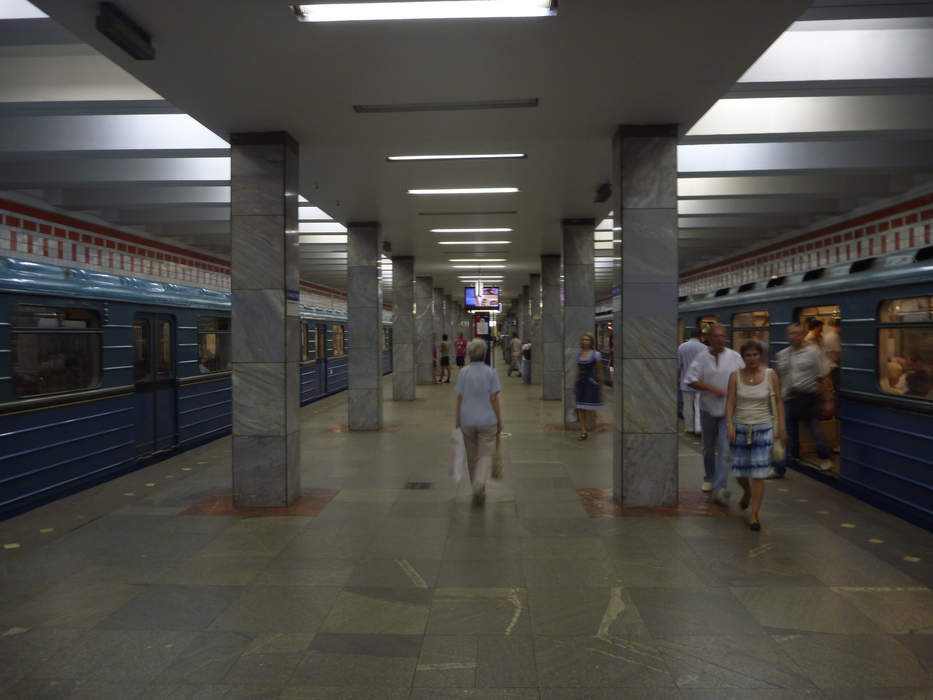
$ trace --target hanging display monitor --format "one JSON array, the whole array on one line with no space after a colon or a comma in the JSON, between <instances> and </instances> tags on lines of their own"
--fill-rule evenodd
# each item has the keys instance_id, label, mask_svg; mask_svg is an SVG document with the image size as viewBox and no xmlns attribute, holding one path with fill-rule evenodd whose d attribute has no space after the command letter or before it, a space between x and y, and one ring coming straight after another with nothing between
<instances>
[{"instance_id":1,"label":"hanging display monitor","mask_svg":"<svg viewBox=\"0 0 933 700\"><path fill-rule=\"evenodd\" d=\"M464 304L467 309L476 310L487 310L498 311L500 308L499 295L499 288L495 287L483 286L478 290L472 286L465 287L465 300Z\"/></svg>"}]
</instances>

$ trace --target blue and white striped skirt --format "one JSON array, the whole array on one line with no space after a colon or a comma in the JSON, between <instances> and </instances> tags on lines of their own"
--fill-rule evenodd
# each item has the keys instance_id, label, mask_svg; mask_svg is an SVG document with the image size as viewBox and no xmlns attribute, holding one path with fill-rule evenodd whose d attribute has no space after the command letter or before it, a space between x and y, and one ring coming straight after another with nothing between
<instances>
[{"instance_id":1,"label":"blue and white striped skirt","mask_svg":"<svg viewBox=\"0 0 933 700\"><path fill-rule=\"evenodd\" d=\"M762 479L767 477L771 464L771 449L773 442L773 428L771 423L748 425L742 424L736 425L736 440L731 444L732 460L732 472L734 476Z\"/></svg>"}]
</instances>

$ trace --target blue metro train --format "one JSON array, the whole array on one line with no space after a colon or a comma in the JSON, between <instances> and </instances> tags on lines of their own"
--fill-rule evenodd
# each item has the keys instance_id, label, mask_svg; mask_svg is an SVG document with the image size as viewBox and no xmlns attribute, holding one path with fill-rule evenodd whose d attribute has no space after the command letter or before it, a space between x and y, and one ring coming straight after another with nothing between
<instances>
[{"instance_id":1,"label":"blue metro train","mask_svg":"<svg viewBox=\"0 0 933 700\"><path fill-rule=\"evenodd\" d=\"M131 470L144 463L230 433L232 420L230 295L226 293L0 257L0 519ZM302 405L347 389L349 333L345 316L302 307L300 365ZM392 372L391 327L383 326L383 373Z\"/></svg>"},{"instance_id":2,"label":"blue metro train","mask_svg":"<svg viewBox=\"0 0 933 700\"><path fill-rule=\"evenodd\" d=\"M787 327L795 322L823 321L823 334L838 333L841 349L838 372L834 372L835 402L822 423L825 438L834 448L833 468L823 474L845 490L881 508L933 530L933 246L916 251L903 252L766 280L679 299L679 329L681 342L693 328L704 329L713 324L726 326L732 347L737 349L746 340L754 337L770 347L771 355L787 346ZM814 447L801 429L800 469L819 475Z\"/></svg>"}]
</instances>

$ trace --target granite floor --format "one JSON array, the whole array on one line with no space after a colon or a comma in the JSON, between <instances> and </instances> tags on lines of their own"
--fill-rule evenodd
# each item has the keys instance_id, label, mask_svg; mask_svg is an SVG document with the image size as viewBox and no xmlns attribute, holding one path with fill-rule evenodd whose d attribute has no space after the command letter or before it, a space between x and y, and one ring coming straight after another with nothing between
<instances>
[{"instance_id":1,"label":"granite floor","mask_svg":"<svg viewBox=\"0 0 933 700\"><path fill-rule=\"evenodd\" d=\"M799 473L768 484L760 534L749 532L736 505L726 517L699 516L696 507L679 516L588 517L577 490L611 487L611 432L594 432L586 443L559 429L560 407L501 370L506 431L506 479L491 486L485 509L471 508L467 484L453 484L446 470L446 441L453 422L453 385L419 387L416 403L384 402L386 430L376 433L346 433L346 397L335 396L302 409L303 484L316 500L303 514L259 517L184 514L230 488L230 439L223 439L0 524L0 690L2 698L242 698L436 700L460 698L549 700L639 698L933 698L933 535L873 509ZM681 488L698 489L702 473L695 443L685 436L680 449Z\"/></svg>"}]
</instances>

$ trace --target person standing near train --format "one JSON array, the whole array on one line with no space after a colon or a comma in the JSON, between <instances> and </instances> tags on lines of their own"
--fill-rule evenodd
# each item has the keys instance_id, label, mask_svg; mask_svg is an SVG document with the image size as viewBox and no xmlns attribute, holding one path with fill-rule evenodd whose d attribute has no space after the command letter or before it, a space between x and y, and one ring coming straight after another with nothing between
<instances>
[{"instance_id":1,"label":"person standing near train","mask_svg":"<svg viewBox=\"0 0 933 700\"><path fill-rule=\"evenodd\" d=\"M731 374L744 368L745 364L739 353L726 347L726 328L721 325L714 325L708 329L709 347L706 352L699 353L686 372L685 383L700 393L700 415L705 476L702 488L704 492L713 491L715 503L728 507L730 494L727 489L729 466L729 445L727 436L725 415L726 393Z\"/></svg>"},{"instance_id":2,"label":"person standing near train","mask_svg":"<svg viewBox=\"0 0 933 700\"><path fill-rule=\"evenodd\" d=\"M776 354L775 363L783 390L788 433L787 456L784 464L775 465L773 476L780 478L785 474L787 463L799 457L799 427L801 422L805 423L816 448L820 460L819 467L822 472L832 468L831 452L826 443L819 421L822 386L825 374L824 356L820 347L814 343L804 342L806 331L801 323L790 325L788 332L789 346Z\"/></svg>"},{"instance_id":3,"label":"person standing near train","mask_svg":"<svg viewBox=\"0 0 933 700\"><path fill-rule=\"evenodd\" d=\"M678 347L678 359L680 374L680 388L683 406L683 415L686 432L698 435L701 433L699 403L700 395L686 384L684 380L686 372L698 354L708 350L701 340L702 332L699 328L694 328L691 332L689 339Z\"/></svg>"},{"instance_id":4,"label":"person standing near train","mask_svg":"<svg viewBox=\"0 0 933 700\"><path fill-rule=\"evenodd\" d=\"M467 342L463 337L463 331L458 331L457 339L454 342L455 357L457 368L462 369L465 365Z\"/></svg>"}]
</instances>

